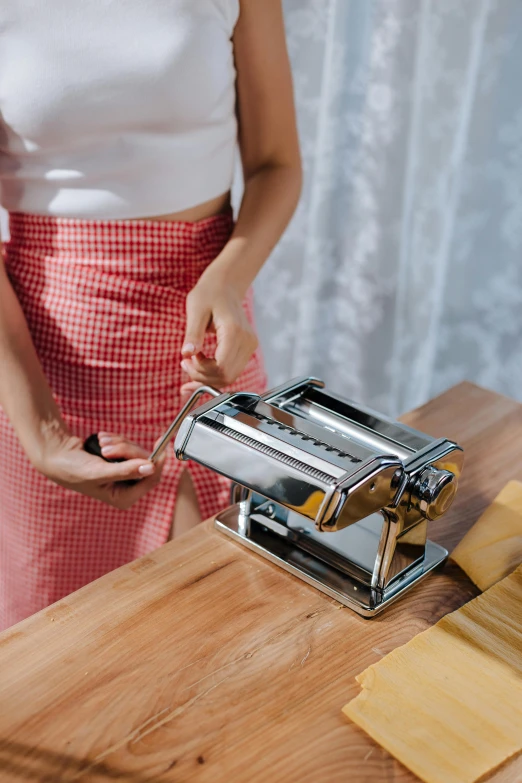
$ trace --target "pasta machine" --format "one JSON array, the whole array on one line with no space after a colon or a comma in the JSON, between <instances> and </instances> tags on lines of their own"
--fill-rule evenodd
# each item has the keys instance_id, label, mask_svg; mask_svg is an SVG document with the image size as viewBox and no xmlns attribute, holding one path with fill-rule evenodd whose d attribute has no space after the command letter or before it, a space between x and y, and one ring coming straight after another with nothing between
<instances>
[{"instance_id":1,"label":"pasta machine","mask_svg":"<svg viewBox=\"0 0 522 783\"><path fill-rule=\"evenodd\" d=\"M449 439L435 439L327 391L322 382L310 377L289 382L262 395L243 392L222 394L204 386L190 399L150 458L155 459L173 435L176 458L193 460L233 480L232 505L217 516L215 526L220 531L367 618L375 615L413 586L447 557L447 550L427 538L427 525L445 513L454 499L463 459L462 449ZM195 402L206 392L213 398L194 409Z\"/></svg>"}]
</instances>

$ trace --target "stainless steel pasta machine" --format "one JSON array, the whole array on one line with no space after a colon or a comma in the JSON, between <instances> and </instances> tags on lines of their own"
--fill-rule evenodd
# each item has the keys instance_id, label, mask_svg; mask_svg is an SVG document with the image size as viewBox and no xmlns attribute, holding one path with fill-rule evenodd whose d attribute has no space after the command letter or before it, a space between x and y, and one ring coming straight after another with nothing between
<instances>
[{"instance_id":1,"label":"stainless steel pasta machine","mask_svg":"<svg viewBox=\"0 0 522 783\"><path fill-rule=\"evenodd\" d=\"M435 439L325 390L323 383L313 377L292 381L261 395L244 392L220 394L207 386L195 392L151 456L154 460L174 435L176 457L195 461L233 480L232 505L218 515L214 523L218 530L364 616L372 617L408 590L446 558L447 550L427 538L428 523L446 512L454 498L463 462L462 448L446 438ZM213 398L194 410L194 406L204 392Z\"/></svg>"}]
</instances>

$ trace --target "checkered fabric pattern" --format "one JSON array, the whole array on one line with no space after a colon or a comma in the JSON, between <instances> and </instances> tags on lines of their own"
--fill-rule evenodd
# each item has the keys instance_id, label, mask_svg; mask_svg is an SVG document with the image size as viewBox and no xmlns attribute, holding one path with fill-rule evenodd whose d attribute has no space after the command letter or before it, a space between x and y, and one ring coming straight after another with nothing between
<instances>
[{"instance_id":1,"label":"checkered fabric pattern","mask_svg":"<svg viewBox=\"0 0 522 783\"><path fill-rule=\"evenodd\" d=\"M185 328L185 297L230 237L233 225L231 212L194 223L139 220L98 220L70 219L14 213L10 215L10 241L5 248L8 273L26 316L36 349L53 392L71 429L82 438L101 430L118 432L149 449L179 411L181 378L180 355ZM157 548L167 540L172 520L179 478L184 467L190 470L204 519L228 504L229 482L195 463L179 463L170 448L160 484L126 512L56 485L34 470L22 450L10 424L0 408L0 628L6 628L113 569ZM265 388L265 375L258 351L232 388L258 392ZM215 337L209 334L204 350L210 356L215 348ZM252 296L244 304L252 320Z\"/></svg>"}]
</instances>

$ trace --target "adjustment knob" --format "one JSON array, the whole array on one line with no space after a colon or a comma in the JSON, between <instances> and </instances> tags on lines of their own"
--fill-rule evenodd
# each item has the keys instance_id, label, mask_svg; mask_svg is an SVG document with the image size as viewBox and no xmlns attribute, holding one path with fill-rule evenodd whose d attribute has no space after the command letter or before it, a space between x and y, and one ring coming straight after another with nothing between
<instances>
[{"instance_id":1,"label":"adjustment knob","mask_svg":"<svg viewBox=\"0 0 522 783\"><path fill-rule=\"evenodd\" d=\"M430 466L423 471L418 478L412 493L411 500L414 507L427 519L432 521L443 515L451 506L457 490L457 481L455 475L449 471L436 469Z\"/></svg>"}]
</instances>

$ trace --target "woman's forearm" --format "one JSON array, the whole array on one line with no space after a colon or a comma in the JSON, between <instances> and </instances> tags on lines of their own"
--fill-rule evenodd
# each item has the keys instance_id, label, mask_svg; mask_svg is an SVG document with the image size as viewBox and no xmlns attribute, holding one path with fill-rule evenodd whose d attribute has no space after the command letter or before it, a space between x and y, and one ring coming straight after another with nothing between
<instances>
[{"instance_id":1,"label":"woman's forearm","mask_svg":"<svg viewBox=\"0 0 522 783\"><path fill-rule=\"evenodd\" d=\"M37 356L23 311L7 276L4 265L0 258L0 405L11 422L24 450L33 463L38 465L41 460L46 444L67 432L67 428L63 420Z\"/></svg>"},{"instance_id":2,"label":"woman's forearm","mask_svg":"<svg viewBox=\"0 0 522 783\"><path fill-rule=\"evenodd\" d=\"M243 198L233 234L223 250L207 269L203 276L207 281L217 279L235 287L243 297L281 236L293 214L299 198L301 187L301 171L298 165L266 165L246 179Z\"/></svg>"}]
</instances>

